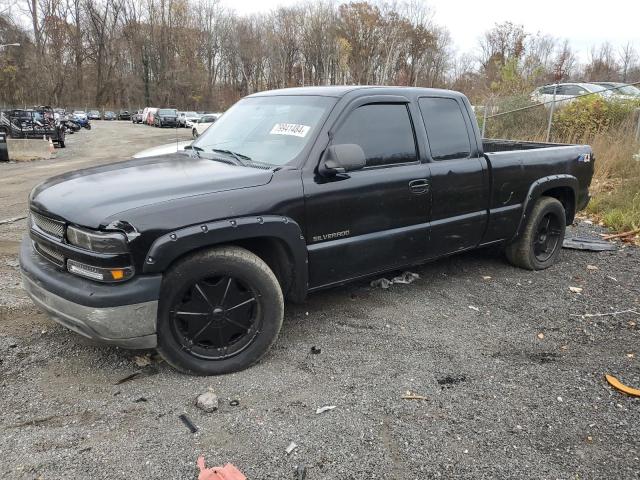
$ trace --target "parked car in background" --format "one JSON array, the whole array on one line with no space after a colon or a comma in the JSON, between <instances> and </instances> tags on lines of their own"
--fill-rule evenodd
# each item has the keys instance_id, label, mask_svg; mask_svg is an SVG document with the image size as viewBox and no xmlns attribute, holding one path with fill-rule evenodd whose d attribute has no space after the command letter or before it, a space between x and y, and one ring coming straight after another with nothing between
<instances>
[{"instance_id":1,"label":"parked car in background","mask_svg":"<svg viewBox=\"0 0 640 480\"><path fill-rule=\"evenodd\" d=\"M187 111L179 113L178 120L179 126L186 128L191 128L199 120L200 116L197 112L193 111Z\"/></svg>"},{"instance_id":2,"label":"parked car in background","mask_svg":"<svg viewBox=\"0 0 640 480\"><path fill-rule=\"evenodd\" d=\"M131 115L131 120L133 124L141 123L142 121L143 110L139 109L141 110L138 110Z\"/></svg>"},{"instance_id":3,"label":"parked car in background","mask_svg":"<svg viewBox=\"0 0 640 480\"><path fill-rule=\"evenodd\" d=\"M97 110L92 110L88 112L87 117L90 120L99 120L101 119L101 115L99 111Z\"/></svg>"},{"instance_id":4,"label":"parked car in background","mask_svg":"<svg viewBox=\"0 0 640 480\"><path fill-rule=\"evenodd\" d=\"M198 122L193 125L192 130L192 134L193 138L196 138L203 134L205 130L217 120L221 115L219 112L214 114L205 114L199 118Z\"/></svg>"},{"instance_id":5,"label":"parked car in background","mask_svg":"<svg viewBox=\"0 0 640 480\"><path fill-rule=\"evenodd\" d=\"M131 119L131 115L129 111L125 110L121 110L118 112L117 119L120 120L127 120L127 121Z\"/></svg>"},{"instance_id":6,"label":"parked car in background","mask_svg":"<svg viewBox=\"0 0 640 480\"><path fill-rule=\"evenodd\" d=\"M90 129L91 129L91 127L90 122L86 113L86 112L79 110L77 110L73 112L73 113L70 120L78 125L83 128Z\"/></svg>"},{"instance_id":7,"label":"parked car in background","mask_svg":"<svg viewBox=\"0 0 640 480\"><path fill-rule=\"evenodd\" d=\"M610 98L611 94L607 89L599 85L588 83L564 83L547 85L537 88L531 95L531 100L537 103L545 103L550 108L554 98L554 88L555 90L555 100L556 106L567 104L575 98L582 95L586 95L591 93L600 95L605 98Z\"/></svg>"},{"instance_id":8,"label":"parked car in background","mask_svg":"<svg viewBox=\"0 0 640 480\"><path fill-rule=\"evenodd\" d=\"M145 123L150 126L153 126L155 121L155 115L157 114L158 108L149 108L147 112L147 117L146 115Z\"/></svg>"},{"instance_id":9,"label":"parked car in background","mask_svg":"<svg viewBox=\"0 0 640 480\"><path fill-rule=\"evenodd\" d=\"M163 127L177 127L177 109L159 109L154 117L154 126L162 128Z\"/></svg>"},{"instance_id":10,"label":"parked car in background","mask_svg":"<svg viewBox=\"0 0 640 480\"><path fill-rule=\"evenodd\" d=\"M629 99L635 99L640 98L640 88L635 86L620 82L595 82L595 84L611 90L612 95Z\"/></svg>"},{"instance_id":11,"label":"parked car in background","mask_svg":"<svg viewBox=\"0 0 640 480\"><path fill-rule=\"evenodd\" d=\"M103 119L106 120L116 120L117 118L116 114L114 112L110 111L105 111Z\"/></svg>"},{"instance_id":12,"label":"parked car in background","mask_svg":"<svg viewBox=\"0 0 640 480\"><path fill-rule=\"evenodd\" d=\"M77 111L73 111L72 117L76 120L88 120L88 116L86 112L79 110L75 110Z\"/></svg>"},{"instance_id":13,"label":"parked car in background","mask_svg":"<svg viewBox=\"0 0 640 480\"><path fill-rule=\"evenodd\" d=\"M39 106L32 109L17 109L5 111L0 113L0 131L11 138L22 139L41 139L45 137L49 138L61 148L65 148L65 139L66 127L55 118L55 113L51 107L47 106Z\"/></svg>"}]
</instances>

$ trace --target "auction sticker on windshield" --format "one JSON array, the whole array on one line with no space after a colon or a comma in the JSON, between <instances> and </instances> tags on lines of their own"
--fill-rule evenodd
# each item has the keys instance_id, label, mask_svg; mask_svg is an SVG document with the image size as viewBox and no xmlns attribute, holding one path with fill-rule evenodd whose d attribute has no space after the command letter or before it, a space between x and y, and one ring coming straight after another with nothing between
<instances>
[{"instance_id":1,"label":"auction sticker on windshield","mask_svg":"<svg viewBox=\"0 0 640 480\"><path fill-rule=\"evenodd\" d=\"M279 135L288 135L300 137L305 137L309 130L310 130L310 126L303 125L299 124L285 123L276 123L270 132L270 134Z\"/></svg>"}]
</instances>

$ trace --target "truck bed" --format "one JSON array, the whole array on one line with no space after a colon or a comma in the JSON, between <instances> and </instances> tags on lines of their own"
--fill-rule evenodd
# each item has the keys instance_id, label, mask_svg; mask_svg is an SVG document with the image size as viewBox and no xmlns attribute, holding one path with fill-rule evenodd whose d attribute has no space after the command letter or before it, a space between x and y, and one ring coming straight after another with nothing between
<instances>
[{"instance_id":1,"label":"truck bed","mask_svg":"<svg viewBox=\"0 0 640 480\"><path fill-rule=\"evenodd\" d=\"M569 144L551 143L526 141L484 138L482 139L483 147L483 151L486 153L491 153L509 151L516 151L549 148L563 146L569 146Z\"/></svg>"}]
</instances>

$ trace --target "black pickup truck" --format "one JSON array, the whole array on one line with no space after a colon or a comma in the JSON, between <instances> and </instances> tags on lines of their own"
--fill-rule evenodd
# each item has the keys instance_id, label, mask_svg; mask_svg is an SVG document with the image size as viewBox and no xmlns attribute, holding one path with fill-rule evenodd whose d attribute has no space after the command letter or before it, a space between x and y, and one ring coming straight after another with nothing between
<instances>
[{"instance_id":1,"label":"black pickup truck","mask_svg":"<svg viewBox=\"0 0 640 480\"><path fill-rule=\"evenodd\" d=\"M467 97L455 92L433 89L359 86L296 88L258 93L242 99L195 141L188 153L126 161L54 177L35 187L29 198L29 233L22 242L20 258L24 284L35 303L69 328L88 337L132 348L156 348L171 365L185 372L209 375L241 370L259 360L275 341L282 324L285 299L302 302L309 292L488 245L503 245L509 262L525 269L544 269L556 263L565 231L577 211L587 206L594 159L589 146L482 140Z\"/></svg>"}]
</instances>

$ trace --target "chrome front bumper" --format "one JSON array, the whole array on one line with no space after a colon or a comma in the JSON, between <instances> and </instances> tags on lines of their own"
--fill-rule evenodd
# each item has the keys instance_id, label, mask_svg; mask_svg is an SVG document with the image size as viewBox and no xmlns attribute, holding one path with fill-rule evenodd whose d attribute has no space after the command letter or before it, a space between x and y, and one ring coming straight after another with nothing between
<instances>
[{"instance_id":1,"label":"chrome front bumper","mask_svg":"<svg viewBox=\"0 0 640 480\"><path fill-rule=\"evenodd\" d=\"M48 291L23 273L22 277L24 288L36 305L48 313L55 321L72 330L86 337L126 348L153 348L157 345L156 324L158 301L150 301L141 303L119 306L97 308L78 304L63 298Z\"/></svg>"}]
</instances>

